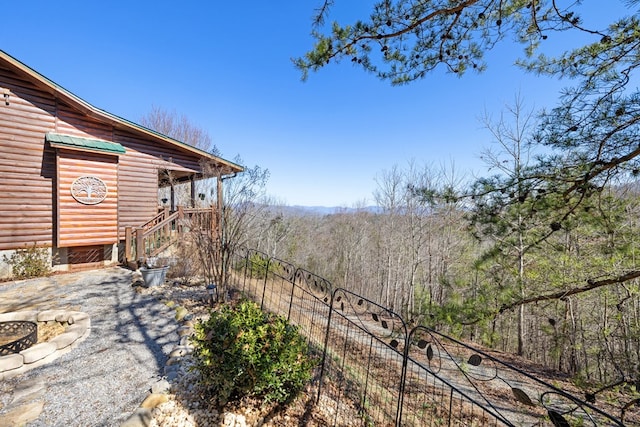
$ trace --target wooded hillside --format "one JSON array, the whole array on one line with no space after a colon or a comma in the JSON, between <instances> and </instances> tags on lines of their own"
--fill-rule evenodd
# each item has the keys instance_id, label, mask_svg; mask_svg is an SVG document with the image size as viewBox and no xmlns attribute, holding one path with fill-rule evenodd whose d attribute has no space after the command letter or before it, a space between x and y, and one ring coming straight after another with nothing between
<instances>
[{"instance_id":1,"label":"wooded hillside","mask_svg":"<svg viewBox=\"0 0 640 427\"><path fill-rule=\"evenodd\" d=\"M637 259L640 191L635 183L604 188L582 201L579 208L559 223L550 220L557 211L555 204L569 202L550 199L539 189L516 204L504 205L488 199L435 170L412 165L405 169L394 168L381 174L375 196L382 213L365 209L325 215L292 215L274 208L261 210L261 222L251 234L250 245L273 256L296 263L330 280L335 288L343 287L391 308L415 324L422 324L500 350L514 353L592 384L636 384L640 352L640 302Z\"/></svg>"}]
</instances>

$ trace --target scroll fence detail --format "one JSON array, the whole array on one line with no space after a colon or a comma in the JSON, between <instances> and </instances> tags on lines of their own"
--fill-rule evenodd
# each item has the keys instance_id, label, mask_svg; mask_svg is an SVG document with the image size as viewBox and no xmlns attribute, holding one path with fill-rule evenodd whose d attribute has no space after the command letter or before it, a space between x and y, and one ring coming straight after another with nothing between
<instances>
[{"instance_id":1,"label":"scroll fence detail","mask_svg":"<svg viewBox=\"0 0 640 427\"><path fill-rule=\"evenodd\" d=\"M299 328L319 359L312 390L320 401L331 406L335 426L346 419L364 426L438 426L442 425L471 426L503 425L512 426L618 426L640 424L640 419L631 419L629 413L614 417L615 407L601 409L492 355L490 351L484 351L424 326L410 328L400 315L389 309L345 289L334 289L329 281L310 272L256 250L244 250L234 255L234 268L230 278L232 287L260 304L262 309L285 317Z\"/></svg>"}]
</instances>

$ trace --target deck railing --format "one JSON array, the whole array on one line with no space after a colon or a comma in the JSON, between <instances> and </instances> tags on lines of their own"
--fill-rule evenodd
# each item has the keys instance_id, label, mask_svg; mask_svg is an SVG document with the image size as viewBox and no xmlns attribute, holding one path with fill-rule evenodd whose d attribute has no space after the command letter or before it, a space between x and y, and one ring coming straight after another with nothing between
<instances>
[{"instance_id":1,"label":"deck railing","mask_svg":"<svg viewBox=\"0 0 640 427\"><path fill-rule=\"evenodd\" d=\"M231 276L231 286L261 304L262 308L283 316L298 327L321 356L314 385L318 400L333 406L334 425L340 425L345 418L352 420L355 413L359 425L394 426L464 425L469 426L502 425L556 426L575 425L604 426L640 425L640 414L622 411L606 402L597 407L500 359L495 355L440 333L426 326L409 327L401 316L389 309L345 289L334 289L329 281L303 269L253 250L247 250L234 255L234 270Z\"/></svg>"},{"instance_id":2,"label":"deck railing","mask_svg":"<svg viewBox=\"0 0 640 427\"><path fill-rule=\"evenodd\" d=\"M154 257L161 253L177 242L184 233L195 230L207 232L216 232L217 218L215 207L205 208L187 208L180 207L174 212L170 212L168 208L164 208L153 218L146 223L138 227L125 227L125 258L127 263L144 263L147 258Z\"/></svg>"}]
</instances>

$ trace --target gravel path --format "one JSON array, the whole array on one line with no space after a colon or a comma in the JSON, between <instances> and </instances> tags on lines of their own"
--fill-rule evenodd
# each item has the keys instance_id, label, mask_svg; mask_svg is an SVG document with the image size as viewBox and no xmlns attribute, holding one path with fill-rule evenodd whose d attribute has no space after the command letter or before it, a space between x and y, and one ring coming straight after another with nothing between
<instances>
[{"instance_id":1,"label":"gravel path","mask_svg":"<svg viewBox=\"0 0 640 427\"><path fill-rule=\"evenodd\" d=\"M132 286L132 271L120 268L60 275L49 278L0 284L0 312L36 309L72 309L88 313L91 318L91 333L78 347L48 364L8 380L0 382L0 423L19 390L35 386L37 398L43 402L42 413L27 426L118 426L132 414L148 394L151 385L159 381L168 354L179 340L176 331L179 325L174 319L175 311L161 304L154 296L137 293Z\"/></svg>"}]
</instances>

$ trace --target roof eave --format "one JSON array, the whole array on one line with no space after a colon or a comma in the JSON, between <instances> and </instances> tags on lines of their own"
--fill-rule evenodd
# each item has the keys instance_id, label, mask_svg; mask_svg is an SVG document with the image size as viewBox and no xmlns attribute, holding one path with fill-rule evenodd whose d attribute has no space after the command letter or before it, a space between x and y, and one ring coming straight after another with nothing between
<instances>
[{"instance_id":1,"label":"roof eave","mask_svg":"<svg viewBox=\"0 0 640 427\"><path fill-rule=\"evenodd\" d=\"M241 172L245 169L237 164L213 155L197 148L159 133L140 125L122 118L98 108L90 104L11 56L0 49L0 58L4 60L27 75L35 84L46 89L50 93L63 99L72 106L89 116L107 122L115 127L124 129L147 136L153 139L167 143L178 147L221 164L228 169L228 174Z\"/></svg>"}]
</instances>

